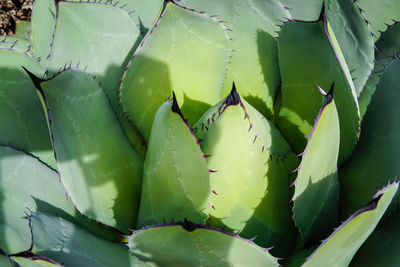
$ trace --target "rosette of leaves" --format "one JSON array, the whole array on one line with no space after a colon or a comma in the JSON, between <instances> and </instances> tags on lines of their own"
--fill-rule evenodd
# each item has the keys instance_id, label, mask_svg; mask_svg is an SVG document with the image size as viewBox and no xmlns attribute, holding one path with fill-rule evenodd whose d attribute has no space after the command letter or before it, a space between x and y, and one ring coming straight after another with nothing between
<instances>
[{"instance_id":1,"label":"rosette of leaves","mask_svg":"<svg viewBox=\"0 0 400 267\"><path fill-rule=\"evenodd\" d=\"M399 202L397 177L400 173L399 137L400 65L399 57L400 37L398 2L393 0L381 5L369 0L307 0L300 3L291 0L201 1L113 1L35 0L30 30L25 39L13 36L0 37L0 231L0 266L373 266L395 266L400 264L398 234Z\"/></svg>"}]
</instances>

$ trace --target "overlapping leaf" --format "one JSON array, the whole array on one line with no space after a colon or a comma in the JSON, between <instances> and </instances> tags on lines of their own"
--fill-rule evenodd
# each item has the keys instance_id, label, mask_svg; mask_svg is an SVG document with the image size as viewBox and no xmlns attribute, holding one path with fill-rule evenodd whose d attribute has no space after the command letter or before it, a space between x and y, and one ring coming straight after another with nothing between
<instances>
[{"instance_id":1,"label":"overlapping leaf","mask_svg":"<svg viewBox=\"0 0 400 267\"><path fill-rule=\"evenodd\" d=\"M28 68L36 75L40 76L43 75L44 69L28 55L13 50L3 49L0 48L0 123L2 126L0 138L0 144L5 146L9 144L16 148L27 151L55 169L55 162L45 118L40 102L36 95L34 87L29 77L23 70L21 66Z\"/></svg>"},{"instance_id":2,"label":"overlapping leaf","mask_svg":"<svg viewBox=\"0 0 400 267\"><path fill-rule=\"evenodd\" d=\"M398 147L399 139L400 120L399 116L400 86L398 79L400 72L400 60L396 60L389 65L384 72L380 80L367 111L364 117L360 139L356 149L352 155L340 171L339 175L341 186L341 207L342 217L345 217L367 203L370 195L387 183L388 179L400 176L400 155Z\"/></svg>"},{"instance_id":3,"label":"overlapping leaf","mask_svg":"<svg viewBox=\"0 0 400 267\"><path fill-rule=\"evenodd\" d=\"M338 157L340 136L339 125L339 120L333 96L333 86L331 92L327 95L324 103L319 113L312 130L300 165L297 178L295 183L294 204L293 210L295 223L299 229L303 242L316 241L327 235L330 231L338 222L339 208L339 184L337 170L337 163Z\"/></svg>"},{"instance_id":4,"label":"overlapping leaf","mask_svg":"<svg viewBox=\"0 0 400 267\"><path fill-rule=\"evenodd\" d=\"M210 197L214 208L210 210L211 219L210 224L220 227L225 226L234 231L240 231L240 235L247 238L251 238L257 235L255 242L264 246L275 246L275 255L286 255L290 250L294 235L293 226L290 220L289 194L290 175L298 161L276 129L257 111L253 107L240 97L234 88L229 96L219 105L212 108L208 118L204 117L196 125L196 134L202 139L201 146L205 154L210 155L207 159L208 168L213 172L210 177L210 184L215 193Z\"/></svg>"},{"instance_id":5,"label":"overlapping leaf","mask_svg":"<svg viewBox=\"0 0 400 267\"><path fill-rule=\"evenodd\" d=\"M142 175L142 160L130 145L122 131L121 127L102 90L94 80L85 73L77 70L67 70L48 80L41 81L36 78L32 77L45 110L49 126L58 168L62 181L77 208L88 217L125 231L136 224L136 219L140 194Z\"/></svg>"},{"instance_id":6,"label":"overlapping leaf","mask_svg":"<svg viewBox=\"0 0 400 267\"><path fill-rule=\"evenodd\" d=\"M31 252L36 255L47 257L62 263L66 266L76 267L87 266L99 267L110 266L148 266L131 254L125 245L104 240L93 235L80 228L68 221L64 219L44 213L37 212L30 215L30 221L32 229L33 245Z\"/></svg>"},{"instance_id":7,"label":"overlapping leaf","mask_svg":"<svg viewBox=\"0 0 400 267\"><path fill-rule=\"evenodd\" d=\"M373 68L374 62L374 56L373 39L369 31L368 26L355 3L351 0L325 0L326 19L328 24L328 32L332 46L347 78L349 81L354 80L354 89L358 96L359 96Z\"/></svg>"},{"instance_id":8,"label":"overlapping leaf","mask_svg":"<svg viewBox=\"0 0 400 267\"><path fill-rule=\"evenodd\" d=\"M334 96L340 123L340 139L339 162L343 162L351 153L358 139L359 129L359 116L357 100L345 78L329 43L322 22L306 23L293 21L285 23L281 31L278 41L279 57L282 80L282 103L277 124L283 135L297 154L302 152L307 142L305 136L310 133L319 109L323 102L323 98L316 88L316 84L327 90L334 81L335 85Z\"/></svg>"},{"instance_id":9,"label":"overlapping leaf","mask_svg":"<svg viewBox=\"0 0 400 267\"><path fill-rule=\"evenodd\" d=\"M152 265L159 266L227 266L261 266L265 267L274 266L278 266L277 260L264 249L256 245L250 240L243 239L235 235L224 232L222 230L195 224L188 222L174 224L158 225L146 228L135 232L129 239L129 246L132 253L140 259ZM162 236L162 242L159 241Z\"/></svg>"},{"instance_id":10,"label":"overlapping leaf","mask_svg":"<svg viewBox=\"0 0 400 267\"><path fill-rule=\"evenodd\" d=\"M363 243L373 231L386 210L398 188L398 183L394 183L381 190L377 193L369 204L359 210L350 217L327 238L320 246L307 260L302 266L306 267L311 266L348 266L354 255Z\"/></svg>"},{"instance_id":11,"label":"overlapping leaf","mask_svg":"<svg viewBox=\"0 0 400 267\"><path fill-rule=\"evenodd\" d=\"M229 94L232 82L235 82L239 93L252 105L268 118L272 117L274 100L279 84L279 71L277 58L276 41L282 22L291 19L291 15L282 2L274 0L237 0L233 1L229 0L207 0L203 1L191 0L182 0L183 5L215 15L224 22L231 31L229 34L233 40L231 45L233 50L228 68L227 78L224 84L222 95L224 97Z\"/></svg>"},{"instance_id":12,"label":"overlapping leaf","mask_svg":"<svg viewBox=\"0 0 400 267\"><path fill-rule=\"evenodd\" d=\"M192 121L188 123L193 124L202 114L206 109L219 100L220 94L229 53L227 46L228 40L224 26L215 19L207 15L188 10L172 2L166 1L160 15L136 52L124 76L120 91L121 103L129 118L133 120L147 141L150 136L151 127L157 109L174 91L183 112Z\"/></svg>"},{"instance_id":13,"label":"overlapping leaf","mask_svg":"<svg viewBox=\"0 0 400 267\"><path fill-rule=\"evenodd\" d=\"M153 224L153 220L157 222L188 219L194 222L205 223L208 214L208 210L211 208L210 197L211 192L209 178L209 171L203 154L197 141L183 117L174 96L172 104L169 100L163 104L157 112L154 120L144 167L144 172L142 193L138 223L141 226Z\"/></svg>"}]
</instances>

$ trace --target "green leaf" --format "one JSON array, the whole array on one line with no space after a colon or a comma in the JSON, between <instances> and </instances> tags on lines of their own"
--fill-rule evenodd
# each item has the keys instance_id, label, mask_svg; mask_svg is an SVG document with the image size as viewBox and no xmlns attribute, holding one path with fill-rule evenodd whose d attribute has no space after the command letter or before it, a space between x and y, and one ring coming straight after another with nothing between
<instances>
[{"instance_id":1,"label":"green leaf","mask_svg":"<svg viewBox=\"0 0 400 267\"><path fill-rule=\"evenodd\" d=\"M153 221L161 222L165 220L169 221L173 220L177 221L186 219L199 223L205 223L211 205L210 200L211 189L210 191L209 173L205 158L190 128L185 121L174 96L172 102L168 101L161 105L157 112L154 120L144 167L144 172L140 210L138 218L138 225L141 226L153 224Z\"/></svg>"},{"instance_id":2,"label":"green leaf","mask_svg":"<svg viewBox=\"0 0 400 267\"><path fill-rule=\"evenodd\" d=\"M400 158L399 145L400 131L400 108L398 104L400 100L400 86L398 79L400 72L400 60L394 60L385 70L380 80L364 118L362 125L360 140L353 154L342 168L339 173L341 188L341 213L344 218L368 202L370 196L385 184L391 178L400 176ZM397 196L396 203L400 200Z\"/></svg>"},{"instance_id":3,"label":"green leaf","mask_svg":"<svg viewBox=\"0 0 400 267\"><path fill-rule=\"evenodd\" d=\"M142 176L142 159L132 148L123 133L119 123L109 104L102 90L95 81L85 73L78 70L67 70L48 80L38 81L36 77L32 78L37 87L48 121L61 179L78 210L91 218L124 231L135 225L139 202Z\"/></svg>"},{"instance_id":4,"label":"green leaf","mask_svg":"<svg viewBox=\"0 0 400 267\"><path fill-rule=\"evenodd\" d=\"M357 252L350 264L352 266L367 266L371 267L390 266L396 266L400 264L400 255L398 252L400 248L399 240L400 236L400 231L399 227L400 223L400 213L398 210L389 217L383 219L378 225L374 231Z\"/></svg>"},{"instance_id":5,"label":"green leaf","mask_svg":"<svg viewBox=\"0 0 400 267\"><path fill-rule=\"evenodd\" d=\"M310 256L318 247L318 243L316 246L315 244L308 247L304 248L300 250L295 251L287 258L282 261L282 265L284 266L291 267L300 267L305 261L308 256Z\"/></svg>"},{"instance_id":6,"label":"green leaf","mask_svg":"<svg viewBox=\"0 0 400 267\"><path fill-rule=\"evenodd\" d=\"M10 259L8 257L1 254L0 255L0 266L9 267L16 267L16 264L13 262L11 261L10 263Z\"/></svg>"},{"instance_id":7,"label":"green leaf","mask_svg":"<svg viewBox=\"0 0 400 267\"><path fill-rule=\"evenodd\" d=\"M374 55L373 38L365 21L354 1L350 0L325 0L326 19L328 24L328 33L332 46L341 65L349 81L354 79L354 89L358 96L359 96L373 68L374 62Z\"/></svg>"},{"instance_id":8,"label":"green leaf","mask_svg":"<svg viewBox=\"0 0 400 267\"><path fill-rule=\"evenodd\" d=\"M385 32L390 24L391 25L400 20L400 12L399 14L400 6L400 2L396 0L386 0L381 4L377 4L377 2L373 0L356 0L355 2L361 10L364 17L370 25L373 34L376 41L380 37L381 33Z\"/></svg>"},{"instance_id":9,"label":"green leaf","mask_svg":"<svg viewBox=\"0 0 400 267\"><path fill-rule=\"evenodd\" d=\"M145 148L142 144L143 139L137 131L134 125L123 116L122 109L117 107L118 101L117 97L119 84L125 67L134 50L138 46L140 32L135 23L126 11L109 3L61 1L54 7L54 3L45 3L44 0L39 0L40 10L33 14L34 18L32 24L33 40L36 40L36 32L39 38L47 39L41 35L47 32L41 32L43 28L52 28L47 25L54 25L51 35L54 29L54 37L50 39L51 43L47 44L47 52L44 56L35 52L35 56L40 56L46 60L43 65L47 66L49 73L53 74L61 69L71 65L83 68L89 73L96 77L96 81L100 84L111 103L111 106L118 116L129 140L140 154L144 155ZM33 41L34 51L35 45L41 49L44 44L37 44Z\"/></svg>"},{"instance_id":10,"label":"green leaf","mask_svg":"<svg viewBox=\"0 0 400 267\"><path fill-rule=\"evenodd\" d=\"M373 72L368 80L366 85L359 98L360 110L361 116L363 117L374 93L377 85L386 67L396 56L400 54L400 24L396 24L391 26L383 33L379 39L375 44L376 48L375 55L376 61Z\"/></svg>"},{"instance_id":11,"label":"green leaf","mask_svg":"<svg viewBox=\"0 0 400 267\"><path fill-rule=\"evenodd\" d=\"M304 0L300 1L296 0L281 0L281 2L285 5L292 17L293 18L298 20L307 21L317 21L320 16L323 4L323 0Z\"/></svg>"},{"instance_id":12,"label":"green leaf","mask_svg":"<svg viewBox=\"0 0 400 267\"><path fill-rule=\"evenodd\" d=\"M10 145L16 148L27 151L55 169L56 167L45 117L39 100L36 95L34 87L29 77L23 70L21 66L28 68L36 75L40 76L43 75L44 69L28 55L20 53L16 51L0 49L0 123L2 126L0 138L0 145Z\"/></svg>"},{"instance_id":13,"label":"green leaf","mask_svg":"<svg viewBox=\"0 0 400 267\"><path fill-rule=\"evenodd\" d=\"M275 258L270 255L266 250L256 245L250 240L243 239L235 235L224 232L222 230L195 224L185 221L185 222L160 225L145 228L135 232L129 239L129 246L132 253L140 259L154 266L222 266L262 266L266 267L271 266L279 266Z\"/></svg>"},{"instance_id":14,"label":"green leaf","mask_svg":"<svg viewBox=\"0 0 400 267\"><path fill-rule=\"evenodd\" d=\"M34 58L33 54L31 50L31 45L30 41L27 40L22 38L11 36L0 36L0 50L6 49L9 50L17 51L25 54L32 58Z\"/></svg>"},{"instance_id":15,"label":"green leaf","mask_svg":"<svg viewBox=\"0 0 400 267\"><path fill-rule=\"evenodd\" d=\"M331 90L328 94L315 122L315 124L311 133L299 167L298 175L295 184L295 192L293 197L294 203L293 210L295 223L299 229L302 239L307 243L311 241L316 241L330 233L330 230L338 223L339 207L339 186L337 170L337 165L340 137L339 120L333 96L333 84Z\"/></svg>"},{"instance_id":16,"label":"green leaf","mask_svg":"<svg viewBox=\"0 0 400 267\"><path fill-rule=\"evenodd\" d=\"M183 113L191 119L192 124L205 112L208 107L218 101L229 54L227 47L228 40L225 29L216 19L203 14L185 9L170 1L165 1L162 11L136 52L124 76L120 91L121 103L128 116L135 123L145 139L149 140L152 123L158 107L171 95L172 89L176 94L177 99L181 106Z\"/></svg>"},{"instance_id":17,"label":"green leaf","mask_svg":"<svg viewBox=\"0 0 400 267\"><path fill-rule=\"evenodd\" d=\"M16 24L16 29L15 36L19 38L28 39L30 39L30 31L31 25L30 21L28 21L18 20Z\"/></svg>"},{"instance_id":18,"label":"green leaf","mask_svg":"<svg viewBox=\"0 0 400 267\"><path fill-rule=\"evenodd\" d=\"M135 23L139 24L147 29L149 29L152 25L156 19L163 5L164 0L145 0L147 1L139 0L121 0L118 4L119 6L124 7L125 10L130 11L130 15L132 19Z\"/></svg>"},{"instance_id":19,"label":"green leaf","mask_svg":"<svg viewBox=\"0 0 400 267\"><path fill-rule=\"evenodd\" d=\"M4 248L8 253L15 253L29 249L31 243L30 236L30 231L26 217L26 213L30 210L45 209L49 212L51 208L59 213L66 213L73 217L76 211L72 202L68 201L67 196L62 184L60 182L57 173L43 164L35 158L22 152L6 147L0 146L0 204L1 208L0 213L0 247Z\"/></svg>"},{"instance_id":20,"label":"green leaf","mask_svg":"<svg viewBox=\"0 0 400 267\"><path fill-rule=\"evenodd\" d=\"M213 173L210 176L211 189L216 193L210 197L214 208L210 210L211 224L219 227L226 226L232 231L239 231L241 236L248 238L256 237L255 242L263 246L274 246L274 255L285 256L290 252L295 234L293 226L290 219L291 215L289 202L290 198L289 186L292 181L291 176L293 170L298 164L298 160L273 125L268 121L254 108L239 96L234 88L229 96L217 107L210 108L217 111L196 124L196 134L202 136L201 148L207 156L207 165Z\"/></svg>"},{"instance_id":21,"label":"green leaf","mask_svg":"<svg viewBox=\"0 0 400 267\"><path fill-rule=\"evenodd\" d=\"M303 267L314 266L348 266L354 255L363 243L373 231L386 210L398 188L398 183L394 183L379 191L378 192L370 203L355 213L334 231L307 260L303 266Z\"/></svg>"},{"instance_id":22,"label":"green leaf","mask_svg":"<svg viewBox=\"0 0 400 267\"><path fill-rule=\"evenodd\" d=\"M39 58L42 65L45 67L48 61L48 57L53 39L53 37L56 19L56 15L55 0L36 0L32 10L31 27L31 35L33 51L35 57Z\"/></svg>"},{"instance_id":23,"label":"green leaf","mask_svg":"<svg viewBox=\"0 0 400 267\"><path fill-rule=\"evenodd\" d=\"M110 242L97 237L76 226L67 220L44 213L38 212L34 212L30 217L32 231L33 241L32 253L49 258L62 263L66 266L74 267L87 266L99 267L110 266L148 266L130 254L127 246L123 244Z\"/></svg>"},{"instance_id":24,"label":"green leaf","mask_svg":"<svg viewBox=\"0 0 400 267\"><path fill-rule=\"evenodd\" d=\"M63 266L63 265L56 263L52 263L48 261L44 260L37 259L35 260L31 260L26 258L18 257L13 257L13 260L19 264L19 266L26 267L52 267Z\"/></svg>"},{"instance_id":25,"label":"green leaf","mask_svg":"<svg viewBox=\"0 0 400 267\"><path fill-rule=\"evenodd\" d=\"M262 114L268 118L272 118L274 98L280 83L279 70L277 57L276 40L281 24L286 20L291 19L291 15L280 1L272 0L204 0L200 1L194 0L183 0L181 4L200 11L205 11L209 14L216 15L218 19L223 20L226 27L230 29L229 36L234 41L230 44L234 52L231 55L230 63L227 67L227 75L221 95L223 97L229 94L233 80L237 87L238 92L253 106L259 110Z\"/></svg>"},{"instance_id":26,"label":"green leaf","mask_svg":"<svg viewBox=\"0 0 400 267\"><path fill-rule=\"evenodd\" d=\"M302 153L307 142L306 136L311 132L316 117L323 102L323 98L316 88L316 84L326 89L330 87L333 81L335 85L334 96L340 123L340 138L339 163L343 162L352 152L358 139L359 129L359 113L356 95L349 85L339 65L330 45L322 22L306 23L293 21L285 23L281 31L278 41L279 59L282 78L282 103L277 123L278 127L283 135L292 147L295 153Z\"/></svg>"}]
</instances>

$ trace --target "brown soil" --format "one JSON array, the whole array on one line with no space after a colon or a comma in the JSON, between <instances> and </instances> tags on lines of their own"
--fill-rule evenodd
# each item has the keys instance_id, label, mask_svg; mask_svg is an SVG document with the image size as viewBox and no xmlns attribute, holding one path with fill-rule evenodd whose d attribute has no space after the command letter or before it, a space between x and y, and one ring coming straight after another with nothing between
<instances>
[{"instance_id":1,"label":"brown soil","mask_svg":"<svg viewBox=\"0 0 400 267\"><path fill-rule=\"evenodd\" d=\"M33 0L0 0L0 35L10 35L15 34L16 23L20 20L30 20L32 9Z\"/></svg>"}]
</instances>

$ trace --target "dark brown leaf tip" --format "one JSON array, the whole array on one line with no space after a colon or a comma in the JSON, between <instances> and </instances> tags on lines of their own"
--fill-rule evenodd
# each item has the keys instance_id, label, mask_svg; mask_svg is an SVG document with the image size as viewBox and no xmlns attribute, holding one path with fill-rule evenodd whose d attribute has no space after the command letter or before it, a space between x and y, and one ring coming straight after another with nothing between
<instances>
[{"instance_id":1,"label":"dark brown leaf tip","mask_svg":"<svg viewBox=\"0 0 400 267\"><path fill-rule=\"evenodd\" d=\"M232 89L230 93L227 97L225 101L226 106L233 105L237 105L241 102L240 97L236 89L235 83L233 81Z\"/></svg>"},{"instance_id":2,"label":"dark brown leaf tip","mask_svg":"<svg viewBox=\"0 0 400 267\"><path fill-rule=\"evenodd\" d=\"M330 89L326 96L325 95L325 100L322 106L322 108L323 108L328 105L328 104L332 102L333 98L334 86L334 81L331 85Z\"/></svg>"},{"instance_id":3,"label":"dark brown leaf tip","mask_svg":"<svg viewBox=\"0 0 400 267\"><path fill-rule=\"evenodd\" d=\"M184 117L181 110L180 109L176 99L175 93L173 92L172 102L171 111L175 113L176 113L181 116L184 121L185 121Z\"/></svg>"},{"instance_id":4,"label":"dark brown leaf tip","mask_svg":"<svg viewBox=\"0 0 400 267\"><path fill-rule=\"evenodd\" d=\"M36 88L41 92L42 92L42 90L40 84L45 81L45 80L38 77L28 70L23 66L22 67L27 74L28 74Z\"/></svg>"}]
</instances>

